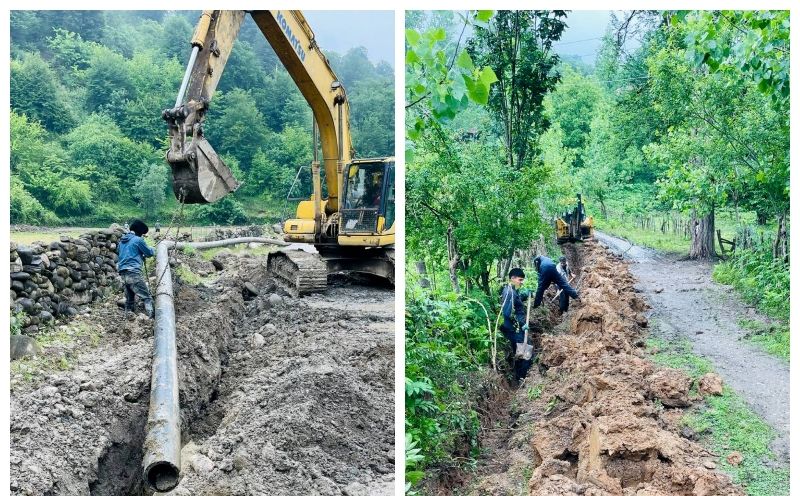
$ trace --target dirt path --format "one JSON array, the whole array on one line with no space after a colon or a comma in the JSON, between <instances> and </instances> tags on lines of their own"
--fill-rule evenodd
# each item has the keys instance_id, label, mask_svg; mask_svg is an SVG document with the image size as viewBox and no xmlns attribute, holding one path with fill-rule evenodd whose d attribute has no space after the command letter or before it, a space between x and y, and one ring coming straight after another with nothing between
<instances>
[{"instance_id":1,"label":"dirt path","mask_svg":"<svg viewBox=\"0 0 800 496\"><path fill-rule=\"evenodd\" d=\"M714 283L711 278L711 264L707 262L679 261L677 256L668 255L633 245L626 240L597 232L597 239L632 262L629 269L638 280L637 287L649 301L653 308L649 317L654 334L667 339L686 338L692 343L696 354L708 358L729 386L739 393L755 412L777 431L778 435L771 447L781 461L789 463L789 364L760 350L756 346L741 339L745 332L737 323L742 319L759 318L754 309L743 302L731 288Z\"/></svg>"},{"instance_id":2,"label":"dirt path","mask_svg":"<svg viewBox=\"0 0 800 496\"><path fill-rule=\"evenodd\" d=\"M171 496L223 494L238 495L291 495L298 494L367 496L394 494L394 292L390 289L337 284L320 294L297 299L278 295L266 274L264 259L243 254L224 258L225 270L216 274L209 262L186 255L179 257L196 272L207 271L212 275L197 286L176 282L177 331L183 451L180 483ZM12 375L11 410L11 492L15 494L124 495L128 496L152 494L141 483L142 444L149 397L152 321L146 320L124 321L114 301L104 301L63 327L82 326L97 335L97 343L77 354L64 368L34 379ZM249 281L262 293L253 299L241 288Z\"/></svg>"}]
</instances>

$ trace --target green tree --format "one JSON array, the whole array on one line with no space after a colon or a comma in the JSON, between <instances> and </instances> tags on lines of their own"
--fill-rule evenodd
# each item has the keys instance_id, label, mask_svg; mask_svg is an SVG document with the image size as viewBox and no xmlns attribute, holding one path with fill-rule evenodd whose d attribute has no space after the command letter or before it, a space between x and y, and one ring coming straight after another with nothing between
<instances>
[{"instance_id":1,"label":"green tree","mask_svg":"<svg viewBox=\"0 0 800 496\"><path fill-rule=\"evenodd\" d=\"M463 25L458 39L449 39L446 27L436 26L420 31L410 27L406 29L406 89L406 135L411 142L406 147L406 157L409 162L413 157L415 142L423 138L426 128L435 128L438 124L450 121L472 102L484 105L488 102L490 86L498 80L491 67L476 67L470 55L463 47L463 35L469 25L475 27L486 26L494 11L472 11L464 15L458 14Z\"/></svg>"},{"instance_id":2,"label":"green tree","mask_svg":"<svg viewBox=\"0 0 800 496\"><path fill-rule=\"evenodd\" d=\"M234 198L234 194L229 194L216 202L198 207L195 214L196 218L201 221L213 224L230 225L239 225L247 223L249 219L240 201Z\"/></svg>"},{"instance_id":3,"label":"green tree","mask_svg":"<svg viewBox=\"0 0 800 496\"><path fill-rule=\"evenodd\" d=\"M39 54L25 54L21 60L11 60L11 74L10 95L11 107L15 112L26 115L30 118L40 121L47 130L58 132L65 132L75 125L74 111L65 104L65 92L59 81L58 77L48 63Z\"/></svg>"},{"instance_id":4,"label":"green tree","mask_svg":"<svg viewBox=\"0 0 800 496\"><path fill-rule=\"evenodd\" d=\"M136 88L128 73L128 66L125 57L104 46L98 46L91 54L88 68L86 72L86 102L87 110L91 112L106 112L112 115L119 109L128 98L135 94Z\"/></svg>"},{"instance_id":5,"label":"green tree","mask_svg":"<svg viewBox=\"0 0 800 496\"><path fill-rule=\"evenodd\" d=\"M51 211L42 206L42 204L27 191L23 182L16 176L12 174L10 184L10 220L12 224L24 223L37 225L44 224L51 224L58 221L58 217Z\"/></svg>"},{"instance_id":6,"label":"green tree","mask_svg":"<svg viewBox=\"0 0 800 496\"><path fill-rule=\"evenodd\" d=\"M167 169L164 164L154 163L141 165L141 169L143 173L135 185L134 190L134 195L139 206L145 213L145 217L148 219L154 216L164 204L166 200L166 187L169 183L167 176Z\"/></svg>"},{"instance_id":7,"label":"green tree","mask_svg":"<svg viewBox=\"0 0 800 496\"><path fill-rule=\"evenodd\" d=\"M374 79L361 82L353 86L349 92L351 103L351 124L353 132L353 142L359 157L376 157L393 155L395 142L394 129L395 125L394 102L394 90L393 79Z\"/></svg>"},{"instance_id":8,"label":"green tree","mask_svg":"<svg viewBox=\"0 0 800 496\"><path fill-rule=\"evenodd\" d=\"M548 123L542 116L544 96L553 89L559 78L558 73L554 70L560 58L552 51L552 44L559 39L566 25L564 11L499 11L486 27L476 26L475 35L469 42L469 53L478 64L491 67L498 80L489 97L489 107L504 125L503 137L506 147L506 159L509 167L524 167L529 154L535 147L536 138L546 129Z\"/></svg>"},{"instance_id":9,"label":"green tree","mask_svg":"<svg viewBox=\"0 0 800 496\"><path fill-rule=\"evenodd\" d=\"M98 186L98 197L107 201L119 201L121 193L125 199L131 198L130 193L142 173L142 164L160 160L161 156L148 144L135 142L124 136L118 127L106 116L99 114L94 114L64 137L68 154L75 165L88 167L96 165L95 171L102 171L103 176L109 179L107 183Z\"/></svg>"},{"instance_id":10,"label":"green tree","mask_svg":"<svg viewBox=\"0 0 800 496\"><path fill-rule=\"evenodd\" d=\"M789 11L723 11L681 11L672 15L671 21L678 26L683 21L687 51L686 55L697 64L703 64L712 72L720 71L746 75L755 82L759 91L771 97L778 109L789 109L789 50L790 16Z\"/></svg>"},{"instance_id":11,"label":"green tree","mask_svg":"<svg viewBox=\"0 0 800 496\"><path fill-rule=\"evenodd\" d=\"M57 187L52 189L51 196L51 203L57 213L63 216L82 215L89 213L91 211L93 202L91 185L87 182L70 177L59 179Z\"/></svg>"},{"instance_id":12,"label":"green tree","mask_svg":"<svg viewBox=\"0 0 800 496\"><path fill-rule=\"evenodd\" d=\"M229 93L217 95L213 100L206 127L206 134L210 142L215 145L220 153L225 153L236 157L245 173L249 171L254 155L266 142L268 130L264 122L264 118L257 108L254 100L250 93L241 89L235 89Z\"/></svg>"},{"instance_id":13,"label":"green tree","mask_svg":"<svg viewBox=\"0 0 800 496\"><path fill-rule=\"evenodd\" d=\"M182 66L188 61L188 57L191 50L189 45L193 32L193 26L184 16L173 13L164 17L162 22L163 26L163 32L161 40L161 50L167 58L175 58Z\"/></svg>"},{"instance_id":14,"label":"green tree","mask_svg":"<svg viewBox=\"0 0 800 496\"><path fill-rule=\"evenodd\" d=\"M584 162L583 154L589 134L592 120L595 113L595 108L601 97L601 90L599 86L593 79L585 77L573 70L568 66L564 66L561 72L561 80L553 91L546 96L543 102L546 118L552 123L557 123L561 128L564 134L564 146L575 151L575 167L582 167Z\"/></svg>"}]
</instances>

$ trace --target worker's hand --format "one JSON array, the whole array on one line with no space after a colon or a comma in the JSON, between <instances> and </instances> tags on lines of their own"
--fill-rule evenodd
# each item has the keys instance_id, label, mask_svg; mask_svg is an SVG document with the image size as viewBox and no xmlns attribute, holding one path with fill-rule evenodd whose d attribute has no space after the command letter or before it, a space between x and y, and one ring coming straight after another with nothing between
<instances>
[{"instance_id":1,"label":"worker's hand","mask_svg":"<svg viewBox=\"0 0 800 496\"><path fill-rule=\"evenodd\" d=\"M529 325L528 324L524 324L522 327L522 332L528 332L529 329Z\"/></svg>"},{"instance_id":2,"label":"worker's hand","mask_svg":"<svg viewBox=\"0 0 800 496\"><path fill-rule=\"evenodd\" d=\"M519 292L520 297L523 299L525 299L529 298L532 292L530 289L521 289Z\"/></svg>"}]
</instances>

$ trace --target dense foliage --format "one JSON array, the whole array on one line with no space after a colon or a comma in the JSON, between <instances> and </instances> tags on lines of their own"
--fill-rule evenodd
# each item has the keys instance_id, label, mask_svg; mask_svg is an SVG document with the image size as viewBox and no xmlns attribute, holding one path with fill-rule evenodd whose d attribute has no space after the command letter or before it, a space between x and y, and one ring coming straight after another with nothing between
<instances>
[{"instance_id":1,"label":"dense foliage","mask_svg":"<svg viewBox=\"0 0 800 496\"><path fill-rule=\"evenodd\" d=\"M11 222L36 224L124 222L128 217L171 218L176 206L163 156L167 145L167 130L160 111L173 105L189 53L189 41L199 13L166 11L12 11L11 16ZM244 222L256 216L272 220L289 211L285 197L298 168L311 162L310 109L256 25L249 18L243 26L209 110L205 134L244 186L220 206L186 207L188 221L221 223ZM354 144L359 157L386 156L394 154L394 118L393 69L384 62L372 64L364 47L354 47L344 54L326 53L349 93Z\"/></svg>"}]
</instances>

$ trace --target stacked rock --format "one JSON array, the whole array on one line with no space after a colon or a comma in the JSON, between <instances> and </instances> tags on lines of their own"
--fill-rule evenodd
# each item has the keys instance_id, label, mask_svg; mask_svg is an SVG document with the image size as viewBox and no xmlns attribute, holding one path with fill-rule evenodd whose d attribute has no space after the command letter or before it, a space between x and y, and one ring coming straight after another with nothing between
<instances>
[{"instance_id":1,"label":"stacked rock","mask_svg":"<svg viewBox=\"0 0 800 496\"><path fill-rule=\"evenodd\" d=\"M59 316L77 314L76 307L87 304L109 293L112 289L121 287L116 268L117 244L124 231L119 225L113 225L109 228L83 234L77 240L66 236L48 244L37 242L29 246L10 243L11 312L24 312L27 317L23 333L36 334L40 326Z\"/></svg>"},{"instance_id":2,"label":"stacked rock","mask_svg":"<svg viewBox=\"0 0 800 496\"><path fill-rule=\"evenodd\" d=\"M215 229L208 234L204 240L205 241L215 241L243 237L260 237L264 236L264 228L260 225L252 225L248 226L244 226L228 228L219 228Z\"/></svg>"}]
</instances>

